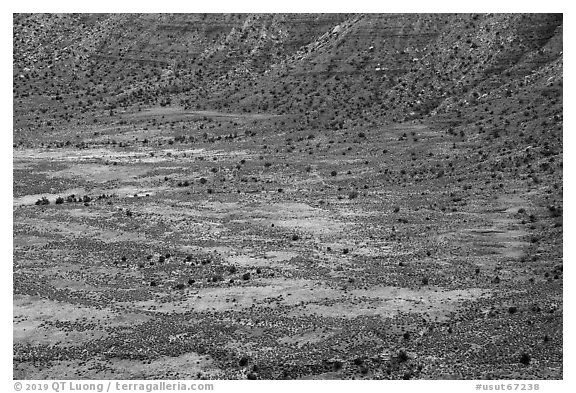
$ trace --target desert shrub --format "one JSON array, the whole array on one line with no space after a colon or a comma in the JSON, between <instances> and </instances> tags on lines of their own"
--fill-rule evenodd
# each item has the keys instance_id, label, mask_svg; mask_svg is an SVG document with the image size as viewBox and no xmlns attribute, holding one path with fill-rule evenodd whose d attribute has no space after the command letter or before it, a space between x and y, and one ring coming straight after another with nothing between
<instances>
[{"instance_id":1,"label":"desert shrub","mask_svg":"<svg viewBox=\"0 0 576 393\"><path fill-rule=\"evenodd\" d=\"M429 281L430 280L426 277L422 278L422 284L424 285L428 285Z\"/></svg>"},{"instance_id":2,"label":"desert shrub","mask_svg":"<svg viewBox=\"0 0 576 393\"><path fill-rule=\"evenodd\" d=\"M517 312L517 307L513 306L512 306L508 308L508 312L511 314L513 314Z\"/></svg>"},{"instance_id":3,"label":"desert shrub","mask_svg":"<svg viewBox=\"0 0 576 393\"><path fill-rule=\"evenodd\" d=\"M331 170L331 176L335 177L336 175L337 177L337 171L333 170L332 172Z\"/></svg>"},{"instance_id":4,"label":"desert shrub","mask_svg":"<svg viewBox=\"0 0 576 393\"><path fill-rule=\"evenodd\" d=\"M241 359L240 357L239 363L240 367L244 367L248 364L249 360L249 358L245 356L244 355Z\"/></svg>"},{"instance_id":5,"label":"desert shrub","mask_svg":"<svg viewBox=\"0 0 576 393\"><path fill-rule=\"evenodd\" d=\"M349 193L349 199L354 199L358 197L358 193L357 191L353 191Z\"/></svg>"},{"instance_id":6,"label":"desert shrub","mask_svg":"<svg viewBox=\"0 0 576 393\"><path fill-rule=\"evenodd\" d=\"M393 210L395 212L393 213L398 213L400 209L400 208L399 206L395 206Z\"/></svg>"},{"instance_id":7,"label":"desert shrub","mask_svg":"<svg viewBox=\"0 0 576 393\"><path fill-rule=\"evenodd\" d=\"M292 237L292 241L296 241L299 240L299 236L297 234L293 234Z\"/></svg>"},{"instance_id":8,"label":"desert shrub","mask_svg":"<svg viewBox=\"0 0 576 393\"><path fill-rule=\"evenodd\" d=\"M201 184L205 184L207 181L207 179L202 177L202 178L199 179L199 181Z\"/></svg>"},{"instance_id":9,"label":"desert shrub","mask_svg":"<svg viewBox=\"0 0 576 393\"><path fill-rule=\"evenodd\" d=\"M150 284L150 286L157 286L157 283L155 281L151 281Z\"/></svg>"},{"instance_id":10,"label":"desert shrub","mask_svg":"<svg viewBox=\"0 0 576 393\"><path fill-rule=\"evenodd\" d=\"M558 208L554 206L549 206L548 209L552 217L556 218L562 216L562 209Z\"/></svg>"},{"instance_id":11,"label":"desert shrub","mask_svg":"<svg viewBox=\"0 0 576 393\"><path fill-rule=\"evenodd\" d=\"M38 205L48 205L50 204L49 200L45 197L40 198L42 199L37 200L35 204Z\"/></svg>"},{"instance_id":12,"label":"desert shrub","mask_svg":"<svg viewBox=\"0 0 576 393\"><path fill-rule=\"evenodd\" d=\"M166 256L161 255L159 258L158 262L162 263L163 262L164 262L166 258L164 257Z\"/></svg>"},{"instance_id":13,"label":"desert shrub","mask_svg":"<svg viewBox=\"0 0 576 393\"><path fill-rule=\"evenodd\" d=\"M408 354L403 350L400 350L397 355L397 360L400 362L406 362L409 358Z\"/></svg>"},{"instance_id":14,"label":"desert shrub","mask_svg":"<svg viewBox=\"0 0 576 393\"><path fill-rule=\"evenodd\" d=\"M251 273L247 272L243 274L242 277L243 280L249 280L250 278L250 274Z\"/></svg>"},{"instance_id":15,"label":"desert shrub","mask_svg":"<svg viewBox=\"0 0 576 393\"><path fill-rule=\"evenodd\" d=\"M237 272L237 268L234 266L230 266L228 270L230 274L233 274Z\"/></svg>"},{"instance_id":16,"label":"desert shrub","mask_svg":"<svg viewBox=\"0 0 576 393\"><path fill-rule=\"evenodd\" d=\"M175 288L179 290L180 290L184 289L185 285L182 283L180 283L176 285Z\"/></svg>"},{"instance_id":17,"label":"desert shrub","mask_svg":"<svg viewBox=\"0 0 576 393\"><path fill-rule=\"evenodd\" d=\"M523 352L520 356L519 362L522 364L526 365L530 364L531 360L531 356L527 353Z\"/></svg>"},{"instance_id":18,"label":"desert shrub","mask_svg":"<svg viewBox=\"0 0 576 393\"><path fill-rule=\"evenodd\" d=\"M87 203L91 201L92 199L87 195L85 195L82 200L83 202Z\"/></svg>"},{"instance_id":19,"label":"desert shrub","mask_svg":"<svg viewBox=\"0 0 576 393\"><path fill-rule=\"evenodd\" d=\"M193 285L195 282L195 280L190 278L188 281L188 283L189 285Z\"/></svg>"}]
</instances>

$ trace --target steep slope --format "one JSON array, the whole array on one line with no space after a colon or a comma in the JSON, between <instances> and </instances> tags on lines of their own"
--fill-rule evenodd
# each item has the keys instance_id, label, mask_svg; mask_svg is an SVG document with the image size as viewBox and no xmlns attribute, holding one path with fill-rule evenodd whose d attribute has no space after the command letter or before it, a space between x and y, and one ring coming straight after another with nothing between
<instances>
[{"instance_id":1,"label":"steep slope","mask_svg":"<svg viewBox=\"0 0 576 393\"><path fill-rule=\"evenodd\" d=\"M403 121L444 114L455 119L481 121L479 113L486 103L534 87L562 81L562 14L485 14L481 15L421 14L316 15L270 14L218 15L214 14L46 15L14 15L14 72L15 128L49 130L53 127L112 121L108 118L118 111L135 111L154 106L180 106L186 109L279 114L291 117L297 127L335 129L349 126L377 124L383 121ZM524 107L502 99L500 105L511 105L509 111L518 112Z\"/></svg>"}]
</instances>

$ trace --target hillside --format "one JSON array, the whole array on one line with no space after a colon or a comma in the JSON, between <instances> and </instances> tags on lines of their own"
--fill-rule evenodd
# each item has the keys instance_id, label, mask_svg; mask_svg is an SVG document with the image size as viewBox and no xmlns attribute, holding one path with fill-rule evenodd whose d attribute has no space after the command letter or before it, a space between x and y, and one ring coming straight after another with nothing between
<instances>
[{"instance_id":1,"label":"hillside","mask_svg":"<svg viewBox=\"0 0 576 393\"><path fill-rule=\"evenodd\" d=\"M56 124L86 122L108 110L127 110L162 105L197 109L286 114L294 117L299 126L339 127L343 122L376 123L386 120L400 121L424 118L447 112L456 117L464 112L477 111L505 94L515 94L517 90L542 90L547 97L556 98L562 73L562 16L546 14L435 15L283 15L36 15L14 16L14 50L15 126L43 128L47 121ZM510 102L509 112L517 112L522 108ZM34 118L45 110L52 115Z\"/></svg>"},{"instance_id":2,"label":"hillside","mask_svg":"<svg viewBox=\"0 0 576 393\"><path fill-rule=\"evenodd\" d=\"M546 14L14 14L13 219L13 373L17 379L563 379L563 15Z\"/></svg>"}]
</instances>

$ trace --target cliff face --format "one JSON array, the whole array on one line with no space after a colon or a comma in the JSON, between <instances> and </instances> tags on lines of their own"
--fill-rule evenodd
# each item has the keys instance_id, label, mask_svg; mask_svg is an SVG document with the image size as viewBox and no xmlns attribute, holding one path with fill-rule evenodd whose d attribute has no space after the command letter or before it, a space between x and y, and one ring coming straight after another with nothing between
<instances>
[{"instance_id":1,"label":"cliff face","mask_svg":"<svg viewBox=\"0 0 576 393\"><path fill-rule=\"evenodd\" d=\"M479 120L472 114L478 105L525 91L542 89L554 95L562 81L562 14L491 14L471 15L379 14L357 15L335 14L214 14L74 15L15 14L14 19L14 98L16 127L43 127L48 117L51 124L88 121L91 115L117 109L128 110L150 106L181 105L185 108L270 113L296 116L301 126L337 128L349 123L371 124L385 120L402 121L446 114Z\"/></svg>"}]
</instances>

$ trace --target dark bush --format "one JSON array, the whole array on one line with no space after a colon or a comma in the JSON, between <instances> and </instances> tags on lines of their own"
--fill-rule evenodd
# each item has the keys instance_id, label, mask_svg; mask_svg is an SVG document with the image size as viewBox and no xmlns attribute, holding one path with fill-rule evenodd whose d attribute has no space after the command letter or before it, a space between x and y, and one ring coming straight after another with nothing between
<instances>
[{"instance_id":1,"label":"dark bush","mask_svg":"<svg viewBox=\"0 0 576 393\"><path fill-rule=\"evenodd\" d=\"M526 353L522 353L519 360L520 363L525 365L529 365L531 361L531 357L530 355Z\"/></svg>"},{"instance_id":2,"label":"dark bush","mask_svg":"<svg viewBox=\"0 0 576 393\"><path fill-rule=\"evenodd\" d=\"M249 280L250 278L250 274L248 271L246 274L245 272L242 276L242 279L245 280Z\"/></svg>"},{"instance_id":3,"label":"dark bush","mask_svg":"<svg viewBox=\"0 0 576 393\"><path fill-rule=\"evenodd\" d=\"M406 362L409 358L408 354L403 350L401 350L398 352L397 359L399 362Z\"/></svg>"},{"instance_id":4,"label":"dark bush","mask_svg":"<svg viewBox=\"0 0 576 393\"><path fill-rule=\"evenodd\" d=\"M239 363L240 367L244 367L248 364L249 360L249 358L244 356L245 357L242 357L239 361Z\"/></svg>"},{"instance_id":5,"label":"dark bush","mask_svg":"<svg viewBox=\"0 0 576 393\"><path fill-rule=\"evenodd\" d=\"M45 197L40 198L42 199L37 200L35 204L38 205L48 205L50 204L49 200Z\"/></svg>"},{"instance_id":6,"label":"dark bush","mask_svg":"<svg viewBox=\"0 0 576 393\"><path fill-rule=\"evenodd\" d=\"M57 204L63 204L64 202L64 198L62 197L58 197L55 202Z\"/></svg>"}]
</instances>

